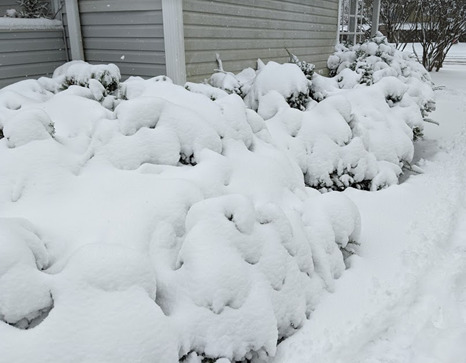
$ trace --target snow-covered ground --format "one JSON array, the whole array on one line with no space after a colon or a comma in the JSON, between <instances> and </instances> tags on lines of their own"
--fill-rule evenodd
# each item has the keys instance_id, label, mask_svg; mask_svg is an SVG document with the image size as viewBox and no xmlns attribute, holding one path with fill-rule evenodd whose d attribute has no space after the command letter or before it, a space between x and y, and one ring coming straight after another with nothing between
<instances>
[{"instance_id":1,"label":"snow-covered ground","mask_svg":"<svg viewBox=\"0 0 466 363\"><path fill-rule=\"evenodd\" d=\"M426 140L420 143L417 157L425 160L423 167L425 174L412 176L402 184L373 194L349 189L345 193L358 205L362 219L361 255L353 258L351 267L336 284L335 292L326 296L301 331L280 345L274 362L351 363L455 363L466 361L466 131L466 66L446 65L440 72L431 75L437 86L445 86L436 91L438 109L431 115L441 126L428 124L425 130ZM451 59L466 57L464 44L452 47Z\"/></svg>"}]
</instances>

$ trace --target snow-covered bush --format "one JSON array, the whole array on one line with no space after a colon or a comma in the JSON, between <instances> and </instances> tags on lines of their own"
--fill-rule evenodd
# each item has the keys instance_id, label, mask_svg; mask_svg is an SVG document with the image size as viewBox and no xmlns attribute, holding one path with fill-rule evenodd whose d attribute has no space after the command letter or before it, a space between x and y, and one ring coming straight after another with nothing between
<instances>
[{"instance_id":1,"label":"snow-covered bush","mask_svg":"<svg viewBox=\"0 0 466 363\"><path fill-rule=\"evenodd\" d=\"M388 75L394 76L415 77L430 83L430 77L428 73L415 59L407 53L399 51L395 47L388 43L387 39L382 34L378 33L378 35L361 43L353 45L347 45L341 44L337 45L335 54L329 57L327 64L329 69L330 76L334 76L341 73L343 69L348 68L356 72L360 77L359 83L371 84Z\"/></svg>"},{"instance_id":2,"label":"snow-covered bush","mask_svg":"<svg viewBox=\"0 0 466 363\"><path fill-rule=\"evenodd\" d=\"M8 147L16 147L24 145L32 141L47 139L53 137L55 131L53 123L45 112L39 109L33 109L31 110L26 110L19 112L5 123L3 130L3 134L7 141Z\"/></svg>"},{"instance_id":3,"label":"snow-covered bush","mask_svg":"<svg viewBox=\"0 0 466 363\"><path fill-rule=\"evenodd\" d=\"M257 74L252 82L251 87L245 98L246 105L252 109L257 110L259 106L260 99L271 91L280 93L291 107L304 110L307 104L310 82L298 66L291 63L279 64L275 62L269 62L258 70Z\"/></svg>"},{"instance_id":4,"label":"snow-covered bush","mask_svg":"<svg viewBox=\"0 0 466 363\"><path fill-rule=\"evenodd\" d=\"M113 64L101 65L94 65L81 61L72 61L65 64L54 71L53 78L55 82L58 82L58 88L55 83L55 92L67 89L73 86L78 86L87 88L91 91L90 97L100 102L105 106L110 109L114 108L116 99L124 98L124 94L120 87L120 81L121 77L120 72L117 66Z\"/></svg>"},{"instance_id":5,"label":"snow-covered bush","mask_svg":"<svg viewBox=\"0 0 466 363\"><path fill-rule=\"evenodd\" d=\"M251 68L247 68L236 75L230 72L226 72L222 70L215 73L209 78L209 84L214 87L226 91L228 94L235 93L242 97L249 108L257 110L259 106L259 100L270 92L278 92L290 106L301 110L305 110L309 100L309 94L310 84L309 75L313 73L313 68L306 63L301 62L281 64L274 62L269 62L265 65L259 58L257 65L257 72ZM189 82L186 87L191 90L213 96L214 92L208 88L202 89L198 86L194 88ZM307 75L302 72L303 66L308 71Z\"/></svg>"},{"instance_id":6,"label":"snow-covered bush","mask_svg":"<svg viewBox=\"0 0 466 363\"><path fill-rule=\"evenodd\" d=\"M65 355L68 362L113 362L244 361L274 356L278 343L298 330L318 305L323 293L334 290L335 280L343 274L359 238L360 218L357 208L347 197L338 193L323 194L305 185L299 152L293 153L281 145L298 129L296 115L324 118L316 123L305 121L299 143L307 143L306 137L318 130L325 131L328 140L343 147L351 133L348 101L325 100L313 116L289 107L284 94L272 90L262 96L261 89L274 86L265 79L249 89L259 95L258 103L261 114L271 113L273 119L265 120L234 92L218 91L216 97L204 96L205 87L181 88L165 77L144 80L135 76L119 84L120 97L115 96L115 107L108 108L95 94L93 79L103 87L106 82L92 77L93 66L73 63L59 69L53 77L21 82L0 90L0 121L6 136L0 142L0 203L6 224L0 227L0 280L0 350L5 361L62 362ZM309 83L301 73L285 91L297 85ZM297 75L300 70L295 64L283 68ZM275 97L282 100L278 107L267 104ZM68 76L77 83L62 87ZM29 335L17 328L36 329ZM21 217L23 222L11 222L12 217Z\"/></svg>"},{"instance_id":7,"label":"snow-covered bush","mask_svg":"<svg viewBox=\"0 0 466 363\"><path fill-rule=\"evenodd\" d=\"M380 33L374 38L353 46L338 45L335 54L328 59L330 78L315 73L313 65L301 60L290 52L290 63L282 64L270 62L265 65L259 60L256 75L241 83L239 76L228 72L216 73L210 79L210 85L200 85L196 88L189 85L190 90L218 99L226 96L214 88L231 93L233 88L243 89L245 104L265 119L273 141L288 151L301 168L306 184L323 191L344 189L350 187L375 190L397 183L403 167L411 163L414 149L413 142L422 136L423 125L428 115L435 107L432 85L428 72L412 57L395 49Z\"/></svg>"},{"instance_id":8,"label":"snow-covered bush","mask_svg":"<svg viewBox=\"0 0 466 363\"><path fill-rule=\"evenodd\" d=\"M304 60L300 60L296 55L287 50L288 53L290 57L290 63L293 63L297 65L301 70L308 80L312 82L312 80L314 73L315 69L315 65Z\"/></svg>"},{"instance_id":9,"label":"snow-covered bush","mask_svg":"<svg viewBox=\"0 0 466 363\"><path fill-rule=\"evenodd\" d=\"M329 97L306 112L302 112L289 108L282 108L271 118L266 121L273 139L295 159L302 171L306 184L323 191L330 190L342 190L348 187L376 190L396 183L401 172L400 160L412 160L413 152L412 133L410 128L404 124L397 109L390 108L385 99L385 94L390 85L383 83L368 88L364 87L356 92ZM410 108L415 116L418 110ZM402 112L401 117L407 117ZM371 103L366 102L369 97Z\"/></svg>"},{"instance_id":10,"label":"snow-covered bush","mask_svg":"<svg viewBox=\"0 0 466 363\"><path fill-rule=\"evenodd\" d=\"M40 0L19 0L17 2L20 7L19 16L25 18L42 18L46 17L49 13L48 5L50 4L46 1Z\"/></svg>"},{"instance_id":11,"label":"snow-covered bush","mask_svg":"<svg viewBox=\"0 0 466 363\"><path fill-rule=\"evenodd\" d=\"M19 16L20 14L18 13L16 9L7 9L5 12L5 17L14 18L20 17Z\"/></svg>"},{"instance_id":12,"label":"snow-covered bush","mask_svg":"<svg viewBox=\"0 0 466 363\"><path fill-rule=\"evenodd\" d=\"M327 198L318 195L304 206L304 215L287 216L281 208L271 203L255 208L246 196L234 194L200 201L192 206L186 217L186 233L181 241L176 239L176 231L168 224L161 224L155 232L152 249L161 293L158 301L166 313L180 322L182 334L182 354L187 356L193 352L212 358L226 357L235 362L256 357L263 358L275 355L276 343L295 333L315 308L321 291L326 286L331 289L335 278L339 277L345 268L340 248L358 237L359 219L357 211L351 203L345 205L340 195L332 195L339 210L347 216L330 216L322 205L334 210ZM179 250L178 254L167 254L167 244ZM347 226L344 230L330 223L341 223ZM337 234L344 235L339 246Z\"/></svg>"},{"instance_id":13,"label":"snow-covered bush","mask_svg":"<svg viewBox=\"0 0 466 363\"><path fill-rule=\"evenodd\" d=\"M50 291L51 287L42 271L49 266L49 257L44 244L34 227L27 220L14 218L0 218L0 320L6 323L21 329L33 328L41 322L52 308L53 302Z\"/></svg>"},{"instance_id":14,"label":"snow-covered bush","mask_svg":"<svg viewBox=\"0 0 466 363\"><path fill-rule=\"evenodd\" d=\"M396 77L409 87L408 93L415 98L421 110L423 116L426 117L428 113L435 109L435 102L432 88L433 84L429 74L423 66L418 62L414 56L396 49L396 47L388 43L387 39L382 34L378 33L378 35L359 44L347 46L342 44L337 45L335 54L331 56L327 62L330 76L335 76L339 88L344 89L353 88L357 84L363 84L370 85L375 83L386 77Z\"/></svg>"}]
</instances>

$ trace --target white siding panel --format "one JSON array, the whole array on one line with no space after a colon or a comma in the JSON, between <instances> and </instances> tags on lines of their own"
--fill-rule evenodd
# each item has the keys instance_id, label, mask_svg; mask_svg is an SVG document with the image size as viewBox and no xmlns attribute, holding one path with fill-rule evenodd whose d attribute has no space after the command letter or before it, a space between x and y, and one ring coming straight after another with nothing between
<instances>
[{"instance_id":1,"label":"white siding panel","mask_svg":"<svg viewBox=\"0 0 466 363\"><path fill-rule=\"evenodd\" d=\"M88 63L114 63L120 68L123 78L134 76L151 77L165 73L165 60L161 0L134 0L130 1L112 0L79 0L79 4L85 59Z\"/></svg>"},{"instance_id":2,"label":"white siding panel","mask_svg":"<svg viewBox=\"0 0 466 363\"><path fill-rule=\"evenodd\" d=\"M2 50L0 54L0 88L20 80L28 78L36 78L46 75L50 76L57 67L66 62L66 54L62 30L36 30L32 31L14 30L2 30L0 33L0 49Z\"/></svg>"},{"instance_id":3,"label":"white siding panel","mask_svg":"<svg viewBox=\"0 0 466 363\"><path fill-rule=\"evenodd\" d=\"M301 59L314 63L319 70L325 68L327 58L333 51L336 39L338 16L338 0L195 0L184 0L184 25L187 73L188 79L193 81L205 79L217 68L215 53L219 53L226 71L238 72L246 67L254 67L258 57L266 62L270 60L282 62L288 61L287 48Z\"/></svg>"}]
</instances>

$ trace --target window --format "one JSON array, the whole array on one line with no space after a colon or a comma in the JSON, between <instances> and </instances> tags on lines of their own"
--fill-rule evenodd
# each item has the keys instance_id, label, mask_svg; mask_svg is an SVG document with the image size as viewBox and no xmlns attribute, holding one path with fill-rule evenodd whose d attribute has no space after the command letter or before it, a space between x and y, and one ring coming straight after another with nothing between
<instances>
[{"instance_id":1,"label":"window","mask_svg":"<svg viewBox=\"0 0 466 363\"><path fill-rule=\"evenodd\" d=\"M339 35L339 42L349 42L354 44L362 40L365 36L364 21L363 11L364 11L364 0L341 0L340 3Z\"/></svg>"}]
</instances>

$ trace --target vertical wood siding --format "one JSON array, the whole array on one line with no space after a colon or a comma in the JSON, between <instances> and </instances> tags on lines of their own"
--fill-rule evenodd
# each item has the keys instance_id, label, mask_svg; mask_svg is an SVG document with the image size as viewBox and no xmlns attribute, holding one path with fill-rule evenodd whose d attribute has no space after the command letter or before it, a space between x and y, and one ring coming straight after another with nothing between
<instances>
[{"instance_id":1,"label":"vertical wood siding","mask_svg":"<svg viewBox=\"0 0 466 363\"><path fill-rule=\"evenodd\" d=\"M84 50L85 60L90 63L114 63L119 67L123 78L130 76L137 76L150 77L165 74L165 58L161 0L133 0L129 1L113 0L79 0L79 7Z\"/></svg>"},{"instance_id":2,"label":"vertical wood siding","mask_svg":"<svg viewBox=\"0 0 466 363\"><path fill-rule=\"evenodd\" d=\"M285 63L288 59L287 48L300 58L315 64L318 69L325 69L328 56L333 52L336 40L338 16L338 0L183 0L187 74L188 80L204 80L217 68L215 53L219 53L225 70L237 72L247 67L254 67L258 57L266 62L270 60Z\"/></svg>"},{"instance_id":3,"label":"vertical wood siding","mask_svg":"<svg viewBox=\"0 0 466 363\"><path fill-rule=\"evenodd\" d=\"M63 37L63 32L61 28L56 29L40 30L36 29L12 30L0 30L0 87L28 78L36 78L46 75L50 76L56 68L66 62L66 55Z\"/></svg>"}]
</instances>

